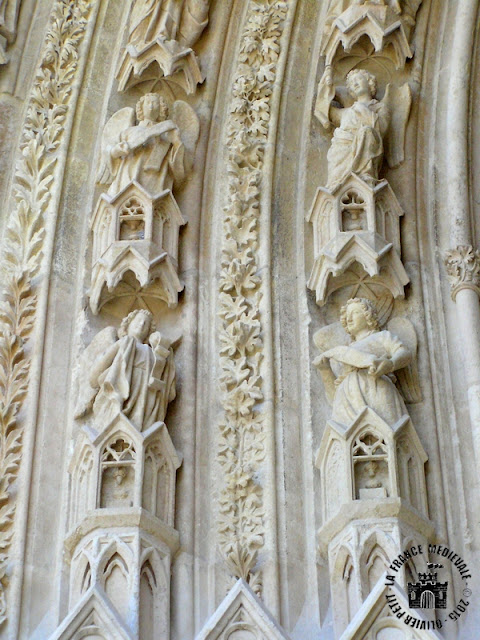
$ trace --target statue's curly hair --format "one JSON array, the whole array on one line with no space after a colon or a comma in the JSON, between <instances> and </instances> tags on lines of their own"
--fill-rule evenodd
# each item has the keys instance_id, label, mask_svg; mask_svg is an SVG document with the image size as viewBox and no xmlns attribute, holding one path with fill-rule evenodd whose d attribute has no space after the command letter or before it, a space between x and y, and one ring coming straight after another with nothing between
<instances>
[{"instance_id":1,"label":"statue's curly hair","mask_svg":"<svg viewBox=\"0 0 480 640\"><path fill-rule=\"evenodd\" d=\"M349 306L354 303L360 305L364 312L368 327L377 332L380 328L377 311L371 300L364 298L350 298L341 309L340 314L340 320L342 325L349 334L347 323L347 314Z\"/></svg>"},{"instance_id":2,"label":"statue's curly hair","mask_svg":"<svg viewBox=\"0 0 480 640\"><path fill-rule=\"evenodd\" d=\"M144 118L144 111L143 106L146 98L154 96L158 100L160 109L160 119L164 120L168 118L168 105L164 97L156 93L147 93L138 100L136 104L136 116L138 121L141 122Z\"/></svg>"},{"instance_id":3,"label":"statue's curly hair","mask_svg":"<svg viewBox=\"0 0 480 640\"><path fill-rule=\"evenodd\" d=\"M355 75L359 74L367 79L370 92L372 98L375 97L377 90L378 86L376 77L368 71L364 69L353 69L347 74L346 79L346 83L348 91L352 96L351 84L351 80Z\"/></svg>"},{"instance_id":4,"label":"statue's curly hair","mask_svg":"<svg viewBox=\"0 0 480 640\"><path fill-rule=\"evenodd\" d=\"M131 323L137 315L142 314L146 315L150 320L149 335L155 331L155 325L152 314L151 312L145 309L136 309L128 314L122 321L120 327L118 331L119 338L123 337L128 334L128 329Z\"/></svg>"}]
</instances>

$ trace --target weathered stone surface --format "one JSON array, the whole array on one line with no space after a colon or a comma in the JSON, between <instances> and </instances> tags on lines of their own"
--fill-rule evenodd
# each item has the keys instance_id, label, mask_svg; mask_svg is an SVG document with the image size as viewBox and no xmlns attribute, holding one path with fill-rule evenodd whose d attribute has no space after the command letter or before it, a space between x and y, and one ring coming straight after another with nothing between
<instances>
[{"instance_id":1,"label":"weathered stone surface","mask_svg":"<svg viewBox=\"0 0 480 640\"><path fill-rule=\"evenodd\" d=\"M480 427L480 259L477 223L480 198L479 91L480 48L476 36L480 0L129 0L0 0L0 274L0 637L9 640L127 640L305 640L413 640L477 638L480 625L479 499Z\"/></svg>"}]
</instances>

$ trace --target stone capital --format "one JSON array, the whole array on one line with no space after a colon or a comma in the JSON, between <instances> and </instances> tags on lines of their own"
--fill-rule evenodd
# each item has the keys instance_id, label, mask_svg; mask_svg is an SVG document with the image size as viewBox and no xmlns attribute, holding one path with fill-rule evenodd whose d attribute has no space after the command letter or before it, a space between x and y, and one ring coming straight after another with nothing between
<instances>
[{"instance_id":1,"label":"stone capital","mask_svg":"<svg viewBox=\"0 0 480 640\"><path fill-rule=\"evenodd\" d=\"M444 262L451 286L451 297L455 301L457 293L461 290L466 288L474 290L480 298L480 252L476 250L470 245L459 245L455 249L446 251Z\"/></svg>"}]
</instances>

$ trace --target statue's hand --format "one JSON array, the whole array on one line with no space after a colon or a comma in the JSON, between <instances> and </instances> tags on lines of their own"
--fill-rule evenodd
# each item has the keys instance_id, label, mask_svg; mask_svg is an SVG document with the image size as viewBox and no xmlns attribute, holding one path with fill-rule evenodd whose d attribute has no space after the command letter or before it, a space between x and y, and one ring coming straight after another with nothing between
<instances>
[{"instance_id":1,"label":"statue's hand","mask_svg":"<svg viewBox=\"0 0 480 640\"><path fill-rule=\"evenodd\" d=\"M372 375L376 377L379 377L383 375L386 375L392 372L394 368L393 362L388 358L377 358L379 359L374 359L368 370L369 375Z\"/></svg>"},{"instance_id":2,"label":"statue's hand","mask_svg":"<svg viewBox=\"0 0 480 640\"><path fill-rule=\"evenodd\" d=\"M323 355L321 355L315 359L315 365L320 369L329 369L330 367L330 360L327 356Z\"/></svg>"},{"instance_id":3,"label":"statue's hand","mask_svg":"<svg viewBox=\"0 0 480 640\"><path fill-rule=\"evenodd\" d=\"M113 158L118 158L125 157L129 154L130 150L130 148L127 142L123 141L121 142L120 142L114 146L111 152Z\"/></svg>"},{"instance_id":4,"label":"statue's hand","mask_svg":"<svg viewBox=\"0 0 480 640\"><path fill-rule=\"evenodd\" d=\"M162 337L160 333L161 332L155 331L150 336L149 341L150 345L154 351L158 348L161 343Z\"/></svg>"}]
</instances>

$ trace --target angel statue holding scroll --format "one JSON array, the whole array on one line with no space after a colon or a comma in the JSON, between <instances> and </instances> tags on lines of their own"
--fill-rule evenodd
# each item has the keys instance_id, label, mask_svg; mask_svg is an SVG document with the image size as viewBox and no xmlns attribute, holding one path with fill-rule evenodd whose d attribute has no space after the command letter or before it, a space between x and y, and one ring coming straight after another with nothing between
<instances>
[{"instance_id":1,"label":"angel statue holding scroll","mask_svg":"<svg viewBox=\"0 0 480 640\"><path fill-rule=\"evenodd\" d=\"M123 319L118 334L113 327L104 328L94 339L82 355L79 378L79 391L75 414L77 419L93 411L95 424L100 428L104 427L121 411L139 431L145 431L156 422L165 420L168 405L175 397L175 370L173 350L170 341L154 329L151 312L144 310L134 310Z\"/></svg>"},{"instance_id":2,"label":"angel statue holding scroll","mask_svg":"<svg viewBox=\"0 0 480 640\"><path fill-rule=\"evenodd\" d=\"M347 89L354 101L352 105L341 108L333 105L336 92L333 82L331 66L327 66L320 82L315 109L315 115L326 129L335 128L330 148L327 155L328 169L328 180L327 189L332 191L346 179L350 173L355 173L371 186L377 182L384 155L391 169L397 166L403 161L403 151L405 132L411 104L411 93L408 83L399 88L388 85L383 100L379 101L375 98L377 90L377 81L374 75L363 69L355 69L349 72L346 78Z\"/></svg>"},{"instance_id":3,"label":"angel statue holding scroll","mask_svg":"<svg viewBox=\"0 0 480 640\"><path fill-rule=\"evenodd\" d=\"M109 119L104 128L101 145L101 159L98 177L99 184L109 184L108 195L114 196L124 189L130 182L135 181L153 196L167 189L171 189L183 180L192 160L199 133L199 123L196 114L188 104L179 100L174 103L172 118L169 120L169 111L165 99L156 93L147 93L137 103L135 112L131 107L122 108Z\"/></svg>"},{"instance_id":4,"label":"angel statue holding scroll","mask_svg":"<svg viewBox=\"0 0 480 640\"><path fill-rule=\"evenodd\" d=\"M322 353L313 363L318 367L323 380L328 400L333 404L332 419L339 423L349 426L362 410L368 407L375 411L385 422L392 426L407 413L404 400L417 403L420 399L417 373L414 361L417 344L415 330L409 321L403 318L393 319L386 330L380 330L376 309L369 299L353 298L348 301L341 311L340 318L343 329L340 334L337 327L333 332L331 326L316 333L315 340ZM350 344L345 344L345 330L351 339ZM394 334L390 329L396 329Z\"/></svg>"}]
</instances>

